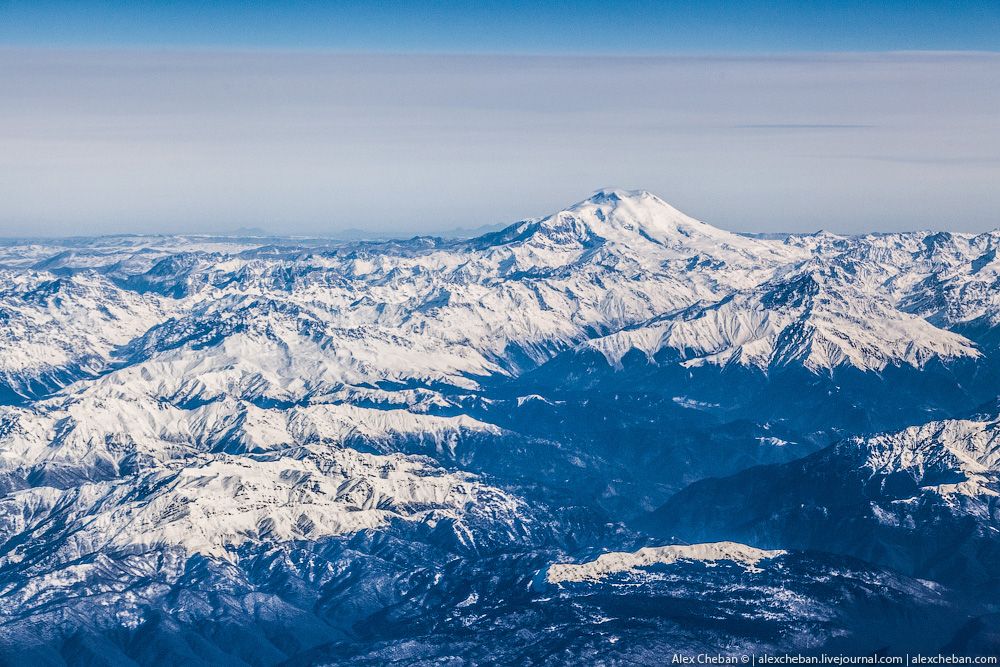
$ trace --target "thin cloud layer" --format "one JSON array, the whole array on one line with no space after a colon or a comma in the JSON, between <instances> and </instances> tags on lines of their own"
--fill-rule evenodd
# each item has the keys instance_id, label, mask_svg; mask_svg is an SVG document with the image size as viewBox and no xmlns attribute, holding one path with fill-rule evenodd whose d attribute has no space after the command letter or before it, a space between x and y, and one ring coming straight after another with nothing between
<instances>
[{"instance_id":1,"label":"thin cloud layer","mask_svg":"<svg viewBox=\"0 0 1000 667\"><path fill-rule=\"evenodd\" d=\"M978 230L999 226L997 184L1000 180L1000 55L931 53L721 57L356 56L301 52L2 50L0 58L0 235L136 232L216 232L247 226L288 234L322 234L350 228L409 234L497 223L545 213L607 185L649 188L695 216L729 229L759 231L828 229L847 232L931 228Z\"/></svg>"}]
</instances>

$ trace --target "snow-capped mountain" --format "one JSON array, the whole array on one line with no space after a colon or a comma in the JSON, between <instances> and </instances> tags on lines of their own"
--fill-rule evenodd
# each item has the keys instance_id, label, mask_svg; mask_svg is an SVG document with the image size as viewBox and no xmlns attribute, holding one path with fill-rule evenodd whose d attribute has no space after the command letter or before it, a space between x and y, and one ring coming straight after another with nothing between
<instances>
[{"instance_id":1,"label":"snow-capped mountain","mask_svg":"<svg viewBox=\"0 0 1000 667\"><path fill-rule=\"evenodd\" d=\"M3 344L0 356L0 376L7 401L48 393L79 378L93 376L106 369L110 353L147 330L150 323L165 319L169 306L156 297L118 289L105 277L88 272L64 278L48 273L32 271L3 271L0 275L4 289L0 301L0 319L3 323Z\"/></svg>"},{"instance_id":2,"label":"snow-capped mountain","mask_svg":"<svg viewBox=\"0 0 1000 667\"><path fill-rule=\"evenodd\" d=\"M722 534L763 546L781 544L789 548L814 549L847 554L915 576L949 581L952 585L975 588L980 595L994 596L1000 585L1000 503L1000 421L994 418L987 420L948 420L911 427L896 433L849 439L802 459L784 464L748 469L732 477L700 481L683 490L653 514L649 524L657 530L686 539L709 539Z\"/></svg>"},{"instance_id":3,"label":"snow-capped mountain","mask_svg":"<svg viewBox=\"0 0 1000 667\"><path fill-rule=\"evenodd\" d=\"M663 599L688 600L654 617L664 640L718 651L727 646L810 649L874 645L862 615L915 605L928 627L927 646L940 648L961 635L968 646L989 646L989 638L940 619L974 623L997 612L968 592L966 573L989 585L996 572L982 556L1000 549L995 418L1000 351L997 236L918 233L845 237L825 233L768 240L734 234L692 219L650 193L604 190L562 211L474 238L369 242L193 237L112 237L88 240L7 242L0 247L0 384L0 653L57 664L71 653L105 665L157 662L256 664L435 660L474 636L497 648L522 631L555 648L562 637L550 625L574 632L612 611L627 618ZM702 587L742 621L717 622L701 637L691 591ZM594 661L602 646L573 640L562 657ZM606 641L634 643L650 636L620 623ZM936 557L929 544L959 544L956 558ZM745 545L691 549L672 538ZM856 603L861 591L884 587L871 605ZM882 627L903 637L888 615ZM886 567L935 581L920 583ZM778 617L794 629L775 634ZM856 601L834 613L838 599Z\"/></svg>"},{"instance_id":4,"label":"snow-capped mountain","mask_svg":"<svg viewBox=\"0 0 1000 667\"><path fill-rule=\"evenodd\" d=\"M876 373L891 364L921 367L930 359L947 360L980 356L974 344L959 334L937 328L922 318L896 310L885 297L865 292L854 284L855 277L834 266L830 271L810 270L789 275L708 304L700 303L636 327L631 327L586 344L603 352L610 362L618 365L624 355L633 350L642 351L651 359L666 348L677 352L686 368L703 364L753 366L764 370L777 366L799 365L817 373L845 366Z\"/></svg>"}]
</instances>

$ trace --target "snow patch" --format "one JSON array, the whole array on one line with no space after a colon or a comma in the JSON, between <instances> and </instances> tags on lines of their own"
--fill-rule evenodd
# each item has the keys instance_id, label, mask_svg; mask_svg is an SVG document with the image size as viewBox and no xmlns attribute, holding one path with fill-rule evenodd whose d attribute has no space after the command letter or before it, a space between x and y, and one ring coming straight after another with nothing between
<instances>
[{"instance_id":1,"label":"snow patch","mask_svg":"<svg viewBox=\"0 0 1000 667\"><path fill-rule=\"evenodd\" d=\"M764 550L733 542L726 541L691 545L676 545L643 548L635 552L613 552L601 555L596 560L579 564L557 563L549 566L546 577L547 583L556 584L570 582L597 582L613 573L628 572L658 564L670 564L680 561L694 561L712 563L719 561L730 561L744 565L749 571L757 571L756 566L760 561L779 557L787 552L779 550Z\"/></svg>"}]
</instances>

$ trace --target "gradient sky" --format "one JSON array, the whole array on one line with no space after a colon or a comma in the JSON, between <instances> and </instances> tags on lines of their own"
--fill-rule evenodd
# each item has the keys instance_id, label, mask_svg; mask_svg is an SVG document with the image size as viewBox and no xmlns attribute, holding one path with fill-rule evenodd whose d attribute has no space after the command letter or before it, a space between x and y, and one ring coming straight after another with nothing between
<instances>
[{"instance_id":1,"label":"gradient sky","mask_svg":"<svg viewBox=\"0 0 1000 667\"><path fill-rule=\"evenodd\" d=\"M219 232L249 225L275 233L322 234L350 228L405 234L500 223L553 211L606 186L650 189L695 216L724 228L752 231L951 229L975 231L1000 227L1000 3L629 2L356 3L0 2L0 235L136 232Z\"/></svg>"},{"instance_id":2,"label":"gradient sky","mask_svg":"<svg viewBox=\"0 0 1000 667\"><path fill-rule=\"evenodd\" d=\"M884 0L880 2L788 0L694 0L682 2L663 0L581 1L524 0L412 1L386 0L363 2L309 1L243 1L95 2L84 0L0 0L0 42L23 45L92 46L120 45L225 46L332 49L352 52L517 53L675 53L679 51L721 52L937 50L1000 50L1000 4L993 0Z\"/></svg>"}]
</instances>

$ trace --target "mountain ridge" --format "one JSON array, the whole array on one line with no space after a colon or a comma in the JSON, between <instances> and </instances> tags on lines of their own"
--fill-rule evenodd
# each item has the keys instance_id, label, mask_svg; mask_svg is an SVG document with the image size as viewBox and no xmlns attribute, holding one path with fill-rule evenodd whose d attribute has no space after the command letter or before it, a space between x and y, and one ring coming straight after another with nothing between
<instances>
[{"instance_id":1,"label":"mountain ridge","mask_svg":"<svg viewBox=\"0 0 1000 667\"><path fill-rule=\"evenodd\" d=\"M995 613L962 579L991 582L989 555L998 549L995 413L1000 377L1000 234L791 235L780 239L750 238L695 221L649 192L606 189L561 211L470 239L313 243L169 237L0 245L0 319L0 655L30 649L54 664L73 651L107 658L108 665L151 661L142 644L147 632L164 657L193 664L252 663L242 644L260 647L261 663L435 659L479 636L511 665L525 656L502 644L523 635L564 659L595 662L610 645L583 639L599 617L620 615L613 636L656 646L818 651L832 647L877 649L864 615L878 612L893 652L905 648L907 603L925 624L929 649L957 641L958 626ZM708 568L677 540L744 543L734 553L784 552L752 572L723 559ZM553 564L604 563L636 563L553 591L536 585ZM821 516L829 535L794 520L795 512ZM964 646L991 646L989 633L969 630ZM696 600L696 590L710 590L722 618ZM935 539L958 545L949 558L934 550Z\"/></svg>"}]
</instances>

